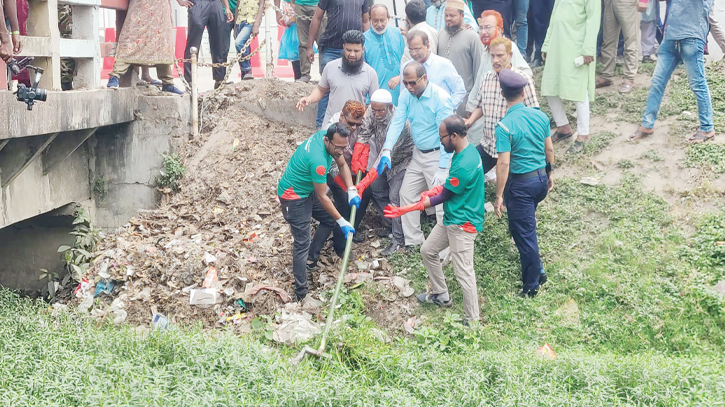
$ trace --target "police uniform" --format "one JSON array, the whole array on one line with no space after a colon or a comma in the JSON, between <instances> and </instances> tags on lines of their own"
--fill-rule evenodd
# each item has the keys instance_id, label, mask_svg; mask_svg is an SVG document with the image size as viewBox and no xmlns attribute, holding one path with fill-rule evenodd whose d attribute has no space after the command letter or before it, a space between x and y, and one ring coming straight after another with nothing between
<instances>
[{"instance_id":1,"label":"police uniform","mask_svg":"<svg viewBox=\"0 0 725 407\"><path fill-rule=\"evenodd\" d=\"M538 205L546 196L548 191L548 172L550 168L546 161L545 140L550 137L550 124L548 116L537 108L525 107L522 102L510 107L504 117L498 123L495 131L496 139L496 147L498 154L510 152L510 169L503 196L509 218L509 229L519 251L522 268L523 293L532 296L537 293L539 285L546 281L537 241L535 212ZM502 89L521 90L527 83L526 78L510 70L503 70L499 75Z\"/></svg>"}]
</instances>

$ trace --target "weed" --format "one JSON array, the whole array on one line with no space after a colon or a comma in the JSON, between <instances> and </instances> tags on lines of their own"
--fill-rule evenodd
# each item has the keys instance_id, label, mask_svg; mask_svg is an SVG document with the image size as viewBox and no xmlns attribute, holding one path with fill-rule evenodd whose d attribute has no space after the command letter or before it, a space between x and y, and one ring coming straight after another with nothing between
<instances>
[{"instance_id":1,"label":"weed","mask_svg":"<svg viewBox=\"0 0 725 407\"><path fill-rule=\"evenodd\" d=\"M717 173L725 173L725 145L710 143L701 143L688 146L686 153L685 165L689 167L705 168Z\"/></svg>"},{"instance_id":2,"label":"weed","mask_svg":"<svg viewBox=\"0 0 725 407\"><path fill-rule=\"evenodd\" d=\"M186 171L186 167L180 162L180 158L178 154L172 153L174 154L163 154L163 168L160 173L160 174L156 179L156 185L161 188L168 188L177 193L180 189L178 182L184 175Z\"/></svg>"},{"instance_id":3,"label":"weed","mask_svg":"<svg viewBox=\"0 0 725 407\"><path fill-rule=\"evenodd\" d=\"M663 158L656 150L652 149L648 149L646 152L641 155L641 158L647 159L651 161L656 162L663 161L664 159Z\"/></svg>"},{"instance_id":4,"label":"weed","mask_svg":"<svg viewBox=\"0 0 725 407\"><path fill-rule=\"evenodd\" d=\"M629 169L634 168L635 165L634 164L631 160L627 159L622 159L617 162L616 166L621 169Z\"/></svg>"},{"instance_id":5,"label":"weed","mask_svg":"<svg viewBox=\"0 0 725 407\"><path fill-rule=\"evenodd\" d=\"M76 217L73 222L74 228L69 234L75 236L74 242L72 246L62 245L58 248L58 253L62 253L63 259L70 274L74 280L80 282L90 266L93 258L93 252L101 238L101 231L93 225L89 216L83 208L76 209Z\"/></svg>"},{"instance_id":6,"label":"weed","mask_svg":"<svg viewBox=\"0 0 725 407\"><path fill-rule=\"evenodd\" d=\"M103 177L96 177L93 183L93 192L95 197L98 202L103 202L106 198L108 194L107 186Z\"/></svg>"}]
</instances>

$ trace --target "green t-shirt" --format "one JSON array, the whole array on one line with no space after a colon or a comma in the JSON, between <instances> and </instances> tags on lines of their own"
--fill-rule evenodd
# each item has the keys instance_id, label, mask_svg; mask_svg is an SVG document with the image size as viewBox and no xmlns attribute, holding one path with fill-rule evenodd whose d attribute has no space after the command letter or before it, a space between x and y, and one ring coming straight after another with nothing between
<instances>
[{"instance_id":1,"label":"green t-shirt","mask_svg":"<svg viewBox=\"0 0 725 407\"><path fill-rule=\"evenodd\" d=\"M496 141L496 148L498 153L511 152L510 165L510 173L517 174L522 174L534 171L546 167L545 140L550 137L550 122L548 116L536 108L527 107L520 103L509 108L505 116L500 120L495 129Z\"/></svg>"},{"instance_id":2,"label":"green t-shirt","mask_svg":"<svg viewBox=\"0 0 725 407\"><path fill-rule=\"evenodd\" d=\"M315 6L317 5L319 0L296 0L295 3L304 6Z\"/></svg>"},{"instance_id":3,"label":"green t-shirt","mask_svg":"<svg viewBox=\"0 0 725 407\"><path fill-rule=\"evenodd\" d=\"M237 1L239 0L228 0L228 2L230 9L233 13L236 11L237 7Z\"/></svg>"},{"instance_id":4,"label":"green t-shirt","mask_svg":"<svg viewBox=\"0 0 725 407\"><path fill-rule=\"evenodd\" d=\"M332 162L332 156L325 150L324 140L327 130L320 130L300 145L290 159L278 185L278 197L289 200L306 198L314 191L314 187L313 183L326 184L327 180L326 176Z\"/></svg>"},{"instance_id":5,"label":"green t-shirt","mask_svg":"<svg viewBox=\"0 0 725 407\"><path fill-rule=\"evenodd\" d=\"M484 174L480 156L473 144L469 144L464 150L453 155L449 171L449 176L444 187L455 194L443 204L444 213L443 222L446 226L455 225L462 226L465 230L473 226L476 231L482 232L485 212L484 183Z\"/></svg>"}]
</instances>

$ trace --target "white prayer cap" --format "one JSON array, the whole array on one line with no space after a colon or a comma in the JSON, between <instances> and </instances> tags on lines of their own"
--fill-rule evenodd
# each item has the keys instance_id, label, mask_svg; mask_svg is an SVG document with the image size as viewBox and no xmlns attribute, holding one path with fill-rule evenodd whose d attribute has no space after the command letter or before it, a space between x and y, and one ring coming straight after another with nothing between
<instances>
[{"instance_id":1,"label":"white prayer cap","mask_svg":"<svg viewBox=\"0 0 725 407\"><path fill-rule=\"evenodd\" d=\"M384 89L378 89L372 94L371 98L371 102L375 102L387 104L392 104L392 96L390 92Z\"/></svg>"}]
</instances>

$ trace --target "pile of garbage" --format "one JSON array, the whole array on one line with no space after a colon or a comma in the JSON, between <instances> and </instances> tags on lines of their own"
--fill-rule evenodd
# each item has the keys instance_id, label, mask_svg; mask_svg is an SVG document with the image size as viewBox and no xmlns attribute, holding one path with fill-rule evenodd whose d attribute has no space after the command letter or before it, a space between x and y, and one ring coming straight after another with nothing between
<instances>
[{"instance_id":1,"label":"pile of garbage","mask_svg":"<svg viewBox=\"0 0 725 407\"><path fill-rule=\"evenodd\" d=\"M325 248L317 270L312 273L313 286L307 301L300 304L292 303L292 237L279 209L276 188L291 153L314 131L303 127L285 127L248 112L242 105L228 102L235 97L233 88L223 95L226 104L209 116L215 118L209 132L183 146L179 152L187 169L178 193L161 200L163 205L155 210L145 211L102 240L85 281L75 290L79 307L98 317L148 326L154 321L191 325L199 323L206 327L233 325L247 331L251 320L260 315L271 315L284 328L277 336L282 343L300 341L294 330L314 333L320 312L330 302L325 293L334 287L341 263L329 246ZM386 244L372 227L367 227L367 241L353 248L351 265L345 281L353 288L365 284L379 284L388 302L399 301L408 314L413 291L408 280L396 275L388 262L378 254Z\"/></svg>"}]
</instances>

